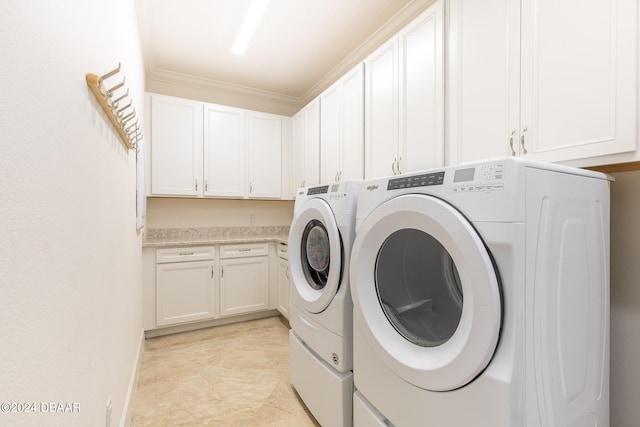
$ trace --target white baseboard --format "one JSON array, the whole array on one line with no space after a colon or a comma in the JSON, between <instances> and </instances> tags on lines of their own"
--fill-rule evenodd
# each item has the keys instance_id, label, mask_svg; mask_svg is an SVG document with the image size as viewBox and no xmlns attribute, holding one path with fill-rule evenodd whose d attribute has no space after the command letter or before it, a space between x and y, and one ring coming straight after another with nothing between
<instances>
[{"instance_id":1,"label":"white baseboard","mask_svg":"<svg viewBox=\"0 0 640 427\"><path fill-rule=\"evenodd\" d=\"M145 333L143 329L141 331L138 349L133 365L126 397L125 400L125 405L122 412L122 416L119 425L121 427L126 427L130 426L131 420L133 413L135 400L135 396L142 359L145 343Z\"/></svg>"}]
</instances>

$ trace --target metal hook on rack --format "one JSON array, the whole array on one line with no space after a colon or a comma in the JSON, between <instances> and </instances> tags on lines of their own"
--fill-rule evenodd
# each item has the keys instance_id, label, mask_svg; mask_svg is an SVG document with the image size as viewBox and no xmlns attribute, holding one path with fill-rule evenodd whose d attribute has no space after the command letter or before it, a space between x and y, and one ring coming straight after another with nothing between
<instances>
[{"instance_id":1,"label":"metal hook on rack","mask_svg":"<svg viewBox=\"0 0 640 427\"><path fill-rule=\"evenodd\" d=\"M129 89L127 88L125 93L121 96L116 99L111 101L111 106L112 110L117 108L119 104L119 102L128 97L129 93Z\"/></svg>"},{"instance_id":2,"label":"metal hook on rack","mask_svg":"<svg viewBox=\"0 0 640 427\"><path fill-rule=\"evenodd\" d=\"M124 76L122 82L111 88L106 91L105 96L107 98L111 98L114 92L124 86L126 78Z\"/></svg>"},{"instance_id":3,"label":"metal hook on rack","mask_svg":"<svg viewBox=\"0 0 640 427\"><path fill-rule=\"evenodd\" d=\"M117 69L112 70L98 78L98 86L100 90L100 92L104 95L106 92L102 90L104 88L103 84L106 79L120 72L121 67L121 63L119 61Z\"/></svg>"},{"instance_id":4,"label":"metal hook on rack","mask_svg":"<svg viewBox=\"0 0 640 427\"><path fill-rule=\"evenodd\" d=\"M132 100L130 100L129 104L115 111L114 112L117 118L121 118L124 114L124 111L131 107L132 107ZM117 104L116 107L117 109Z\"/></svg>"},{"instance_id":5,"label":"metal hook on rack","mask_svg":"<svg viewBox=\"0 0 640 427\"><path fill-rule=\"evenodd\" d=\"M134 118L136 114L135 108L133 108L133 111L129 114L126 116L119 119L120 124L121 128L124 128L127 122L131 121Z\"/></svg>"},{"instance_id":6,"label":"metal hook on rack","mask_svg":"<svg viewBox=\"0 0 640 427\"><path fill-rule=\"evenodd\" d=\"M139 120L135 120L137 121L125 129L124 130L127 135L128 136L130 136L132 134L132 130L135 130L136 132L140 129L139 124Z\"/></svg>"}]
</instances>

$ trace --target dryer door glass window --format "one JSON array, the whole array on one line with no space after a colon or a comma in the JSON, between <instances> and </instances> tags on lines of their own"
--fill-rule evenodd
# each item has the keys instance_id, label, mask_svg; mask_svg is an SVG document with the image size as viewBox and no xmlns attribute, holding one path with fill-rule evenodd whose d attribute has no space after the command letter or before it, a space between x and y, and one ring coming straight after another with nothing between
<instances>
[{"instance_id":1,"label":"dryer door glass window","mask_svg":"<svg viewBox=\"0 0 640 427\"><path fill-rule=\"evenodd\" d=\"M455 333L461 318L463 302L463 292L457 269L450 255L440 242L430 235L422 231L414 229L401 229L392 233L384 242L378 254L375 270L375 282L378 299L386 316L395 329L405 338L413 343L423 347L435 347L447 342Z\"/></svg>"},{"instance_id":2,"label":"dryer door glass window","mask_svg":"<svg viewBox=\"0 0 640 427\"><path fill-rule=\"evenodd\" d=\"M308 283L314 290L321 290L325 287L329 273L330 259L330 250L329 237L326 229L320 221L314 220L308 223L303 232L301 245L303 270Z\"/></svg>"}]
</instances>

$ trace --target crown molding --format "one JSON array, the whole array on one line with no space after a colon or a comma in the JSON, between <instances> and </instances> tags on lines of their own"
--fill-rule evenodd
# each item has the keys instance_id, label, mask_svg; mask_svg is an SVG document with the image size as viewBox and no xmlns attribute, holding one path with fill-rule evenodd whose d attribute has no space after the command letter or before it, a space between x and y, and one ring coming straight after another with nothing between
<instances>
[{"instance_id":1,"label":"crown molding","mask_svg":"<svg viewBox=\"0 0 640 427\"><path fill-rule=\"evenodd\" d=\"M368 38L305 93L300 98L301 102L301 106L305 106L319 95L332 84L358 64L362 62L372 53L426 9L438 0L414 0L409 3L402 9L393 16L381 27Z\"/></svg>"},{"instance_id":2,"label":"crown molding","mask_svg":"<svg viewBox=\"0 0 640 427\"><path fill-rule=\"evenodd\" d=\"M292 108L299 109L302 107L301 98L235 84L215 80L187 74L157 68L147 75L147 80L152 81L180 86L189 87L246 99L281 105Z\"/></svg>"}]
</instances>

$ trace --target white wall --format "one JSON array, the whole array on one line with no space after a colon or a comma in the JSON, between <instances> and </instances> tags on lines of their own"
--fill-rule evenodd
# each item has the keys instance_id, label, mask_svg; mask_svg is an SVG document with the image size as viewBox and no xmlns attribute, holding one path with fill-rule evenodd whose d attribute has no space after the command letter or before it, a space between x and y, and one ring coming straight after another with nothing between
<instances>
[{"instance_id":1,"label":"white wall","mask_svg":"<svg viewBox=\"0 0 640 427\"><path fill-rule=\"evenodd\" d=\"M43 402L78 403L80 413L0 413L0 425L105 426L107 399L112 396L113 411L111 425L123 424L142 339L141 288L141 234L135 228L135 153L125 149L85 82L86 73L102 74L122 63L122 70L139 114L143 114L144 77L133 0L3 0L0 4L0 238L0 402L35 402L39 411Z\"/></svg>"},{"instance_id":2,"label":"white wall","mask_svg":"<svg viewBox=\"0 0 640 427\"><path fill-rule=\"evenodd\" d=\"M230 200L206 199L149 198L147 206L147 219L146 226L150 229L182 228L199 227L234 227L257 226L290 226L293 216L293 201ZM250 223L250 218L253 214L254 225Z\"/></svg>"},{"instance_id":3,"label":"white wall","mask_svg":"<svg viewBox=\"0 0 640 427\"><path fill-rule=\"evenodd\" d=\"M611 187L611 370L611 427L637 426L640 418L640 407L638 400L640 393L640 171L614 174L616 180Z\"/></svg>"}]
</instances>

